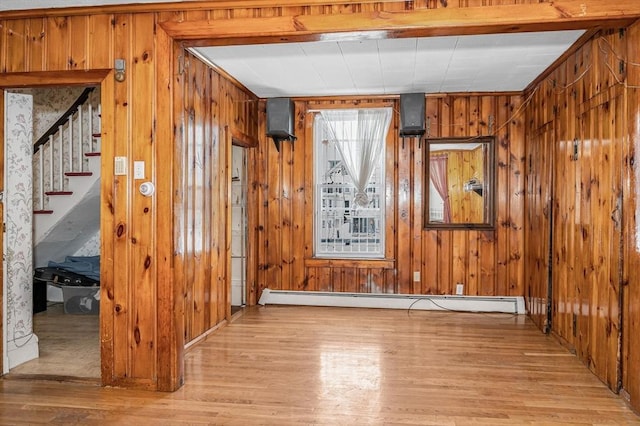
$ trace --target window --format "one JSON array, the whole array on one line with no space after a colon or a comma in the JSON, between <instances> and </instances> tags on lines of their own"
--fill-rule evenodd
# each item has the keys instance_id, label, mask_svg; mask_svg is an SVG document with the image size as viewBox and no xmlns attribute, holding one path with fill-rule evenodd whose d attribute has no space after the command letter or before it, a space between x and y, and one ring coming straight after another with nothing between
<instances>
[{"instance_id":1,"label":"window","mask_svg":"<svg viewBox=\"0 0 640 426\"><path fill-rule=\"evenodd\" d=\"M324 110L316 115L314 121L315 230L314 239L315 243L314 252L317 257L352 258L384 258L385 166L385 142L391 116L391 108L372 108L370 109Z\"/></svg>"}]
</instances>

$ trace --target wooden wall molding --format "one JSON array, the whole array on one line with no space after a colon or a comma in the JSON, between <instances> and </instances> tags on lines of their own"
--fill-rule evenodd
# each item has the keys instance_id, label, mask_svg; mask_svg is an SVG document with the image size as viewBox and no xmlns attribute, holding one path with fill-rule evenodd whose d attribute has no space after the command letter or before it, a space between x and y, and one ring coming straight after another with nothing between
<instances>
[{"instance_id":1,"label":"wooden wall molding","mask_svg":"<svg viewBox=\"0 0 640 426\"><path fill-rule=\"evenodd\" d=\"M384 31L379 37L414 37L481 34L578 29L616 25L627 25L640 16L640 3L633 0L622 0L614 5L597 1L558 0L551 3L525 4L461 8L445 8L397 11L378 11L338 14L322 14L229 19L213 19L166 21L160 24L172 38L187 41L193 41L193 45L248 44L271 42L320 40L323 34L376 31Z\"/></svg>"}]
</instances>

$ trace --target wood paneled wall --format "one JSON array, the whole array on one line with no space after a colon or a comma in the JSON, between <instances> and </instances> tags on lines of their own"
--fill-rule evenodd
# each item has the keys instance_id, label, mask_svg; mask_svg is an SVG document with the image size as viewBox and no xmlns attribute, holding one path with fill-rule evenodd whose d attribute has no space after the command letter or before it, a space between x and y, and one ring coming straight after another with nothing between
<instances>
[{"instance_id":1,"label":"wood paneled wall","mask_svg":"<svg viewBox=\"0 0 640 426\"><path fill-rule=\"evenodd\" d=\"M637 1L620 0L615 8L593 1L550 0L371 2L288 1L279 6L257 1L199 2L171 5L133 6L123 12L122 6L0 13L0 83L17 71L43 85L47 75L65 76L68 71L111 69L115 58L127 61L127 77L124 83L103 82L104 119L102 229L103 243L102 352L104 384L171 390L180 387L183 343L222 317L219 302L228 295L206 282L227 278L220 251L228 251L228 239L221 227L228 209L223 180L229 176L226 168L214 171L189 164L199 152L213 164L228 165L228 143L235 135L255 137L253 113L223 99L245 99L225 82L197 65L185 75L179 49L165 27L186 38L211 30L215 42L244 41L257 34L279 42L304 30L321 33L328 15L338 16L330 24L342 31L393 27L422 34L492 32L514 28L513 8L531 12L519 28L535 29L558 28L568 21L601 23L612 16L637 16ZM545 260L554 245L544 237L554 221L567 220L564 232L553 236L568 243L557 254L563 280L578 279L590 285L615 279L613 255L583 255L603 244L614 245L618 224L606 224L600 212L617 204L606 192L616 193L622 184L612 175L597 177L622 154L629 165L624 182L624 254L623 273L629 282L624 324L637 325L640 305L633 265L638 265L634 211L636 178L632 147L618 151L605 142L619 131L620 123L604 125L603 117L615 121L621 105L615 79L618 61L612 51L605 62L596 60L609 46L594 43L559 68L557 82L579 88L580 103L568 95L543 97L563 86L542 84L529 103L534 121L525 133L536 143L529 150L527 272L531 279L524 283L524 127L519 113L524 100L518 95L434 96L426 100L431 136L498 135L496 231L430 230L423 229L424 147L408 141L404 146L397 137L397 115L388 146L388 223L385 261L328 261L311 258L311 154L305 110L337 101L298 101L296 148L285 142L281 154L262 136L259 150L249 150L252 178L249 218L253 246L248 252L250 303L254 303L263 287L316 290L440 294L453 294L456 282L465 283L465 294L500 295L527 295L534 316L540 324L549 296L544 290ZM566 290L553 305L564 335L575 312L582 312L580 343L602 377L610 378L611 347L608 342L594 355L588 345L610 340L619 326L612 297L620 290L614 282L609 288ZM142 197L131 175L113 176L114 156L127 157L130 172L134 161L144 161L157 189L155 198ZM640 396L637 338L627 334L623 380L638 408ZM589 192L589 202L575 202L553 195L564 187L551 178L558 172L581 187L568 192L577 196ZM574 135L583 137L581 161L569 163L564 156ZM637 126L638 94L627 87L629 125ZM613 33L605 38L623 56L626 47ZM207 220L214 227L208 235L190 235ZM217 149L208 151L204 139L217 134ZM579 120L556 121L555 114L579 116ZM635 45L628 43L634 64L640 62ZM311 17L309 29L299 25L299 17ZM590 277L586 282L575 269L577 265ZM211 184L211 198L199 186ZM210 212L201 216L192 210L200 207ZM638 41L637 29L626 39ZM286 27L269 26L272 18ZM613 232L602 241L599 231ZM201 92L217 85L218 93ZM216 252L200 252L216 244ZM194 98L181 99L183 93L193 93ZM562 209L548 202L550 195ZM634 144L639 131L632 127ZM81 85L82 77L68 80ZM412 281L417 270L422 279ZM258 118L263 127L264 109Z\"/></svg>"},{"instance_id":2,"label":"wood paneled wall","mask_svg":"<svg viewBox=\"0 0 640 426\"><path fill-rule=\"evenodd\" d=\"M527 271L526 294L531 315L541 327L547 327L547 302L551 300L551 331L564 341L591 370L614 390L618 392L622 376L621 359L622 313L621 309L623 212L629 205L623 198L623 181L626 168L625 154L628 135L627 124L627 95L623 82L626 78L626 68L621 62L626 54L627 38L623 31L601 32L570 57L533 90L527 109L527 156L529 160L527 201ZM631 108L637 112L637 101ZM550 276L551 292L547 289Z\"/></svg>"},{"instance_id":3,"label":"wood paneled wall","mask_svg":"<svg viewBox=\"0 0 640 426\"><path fill-rule=\"evenodd\" d=\"M175 163L174 167L175 215L174 235L176 251L174 259L175 283L183 287L185 320L184 329L185 342L190 342L230 316L229 259L230 235L228 228L230 221L229 203L230 193L229 159L233 134L256 135L258 100L235 85L186 51L182 51L179 56L183 58L182 73L176 76L175 105L179 124L176 128Z\"/></svg>"},{"instance_id":4,"label":"wood paneled wall","mask_svg":"<svg viewBox=\"0 0 640 426\"><path fill-rule=\"evenodd\" d=\"M294 143L284 143L279 153L269 140L261 142L253 185L258 191L258 253L257 296L264 288L298 290L374 293L422 294L454 294L456 283L464 283L466 295L522 295L524 290L523 238L524 204L524 126L519 111L521 96L499 95L447 96L427 96L426 110L430 137L471 136L497 134L497 173L496 198L497 224L495 230L425 230L423 226L424 187L424 143L420 144L414 139L401 140L398 136L397 98L310 100L296 101L296 134L298 138ZM313 145L309 110L349 105L360 106L394 104L394 117L387 142L386 159L387 176L386 203L387 208L386 255L384 260L355 260L319 259L313 257ZM420 276L420 280L413 281L416 270Z\"/></svg>"},{"instance_id":5,"label":"wood paneled wall","mask_svg":"<svg viewBox=\"0 0 640 426\"><path fill-rule=\"evenodd\" d=\"M627 61L634 64L627 68L627 103L628 143L623 144L623 231L623 257L622 268L623 300L622 310L623 318L623 343L621 356L623 372L622 387L634 408L640 411L640 335L637 331L640 327L640 202L638 195L640 184L640 168L638 164L638 155L640 151L640 67L636 64L640 63L640 25L636 24L627 29Z\"/></svg>"},{"instance_id":6,"label":"wood paneled wall","mask_svg":"<svg viewBox=\"0 0 640 426\"><path fill-rule=\"evenodd\" d=\"M126 60L126 80L121 83L114 82L111 74L103 85L102 186L101 233L102 237L101 302L102 384L173 391L181 385L182 353L184 345L226 317L226 265L228 213L227 163L232 135L255 141L257 126L257 107L243 91L189 57L193 70L185 71L185 55L157 25L158 15L153 13L124 13L43 17L0 21L0 86L6 81L38 85L63 81L67 84L83 84L82 70L111 69L116 58ZM156 182L155 197L143 197L137 189L141 181L132 179L133 161L146 162L146 179ZM113 162L115 156L127 158L128 175L113 176ZM95 72L85 76L95 85ZM191 76L189 81L181 80L183 74ZM205 233L199 226L209 225Z\"/></svg>"},{"instance_id":7,"label":"wood paneled wall","mask_svg":"<svg viewBox=\"0 0 640 426\"><path fill-rule=\"evenodd\" d=\"M176 351L158 352L158 340L165 331L157 328L159 290L156 283L160 259L172 257L171 238L158 231L168 225L162 216L157 221L156 205L163 202L160 191L155 199L141 196L131 175L113 176L113 156L126 157L131 172L133 161L145 161L148 179L153 179L156 172L156 158L165 156L171 165L170 140L162 141L156 132L156 50L157 46L155 14L126 14L64 16L0 21L0 69L2 73L21 72L51 72L48 76L57 77L68 71L112 68L115 57L125 59L127 66L127 77L124 83L114 85L112 76L102 94L106 106L103 110L102 225L102 300L102 371L104 384L157 388L158 366L169 364ZM39 76L38 84L46 84L47 74ZM75 74L78 85L82 78Z\"/></svg>"}]
</instances>

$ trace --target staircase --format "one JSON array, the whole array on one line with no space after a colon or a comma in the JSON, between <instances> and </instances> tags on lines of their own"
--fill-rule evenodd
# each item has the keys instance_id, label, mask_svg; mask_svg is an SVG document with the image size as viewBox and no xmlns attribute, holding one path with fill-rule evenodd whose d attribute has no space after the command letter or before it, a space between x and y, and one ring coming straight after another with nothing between
<instances>
[{"instance_id":1,"label":"staircase","mask_svg":"<svg viewBox=\"0 0 640 426\"><path fill-rule=\"evenodd\" d=\"M75 103L71 106L41 139L34 144L33 166L34 244L34 265L45 267L49 260L58 261L82 247L85 242L99 231L100 217L100 107L92 105L90 94L94 88L90 88L85 90Z\"/></svg>"}]
</instances>

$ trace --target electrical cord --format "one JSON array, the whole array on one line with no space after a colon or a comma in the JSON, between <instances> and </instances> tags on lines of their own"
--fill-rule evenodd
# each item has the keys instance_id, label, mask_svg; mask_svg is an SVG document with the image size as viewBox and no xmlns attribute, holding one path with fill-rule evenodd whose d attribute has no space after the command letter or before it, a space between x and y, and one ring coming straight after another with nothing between
<instances>
[{"instance_id":1,"label":"electrical cord","mask_svg":"<svg viewBox=\"0 0 640 426\"><path fill-rule=\"evenodd\" d=\"M413 302L410 305L407 309L407 315L409 316L412 309L416 303L426 300L442 310L447 312L458 313L473 313L480 314L488 316L492 315L493 316L497 314L503 316L501 315L506 315L510 318L520 316L516 313L509 313L495 312L491 313L479 311L472 311L460 310L448 308L434 301L432 296L420 296Z\"/></svg>"}]
</instances>

